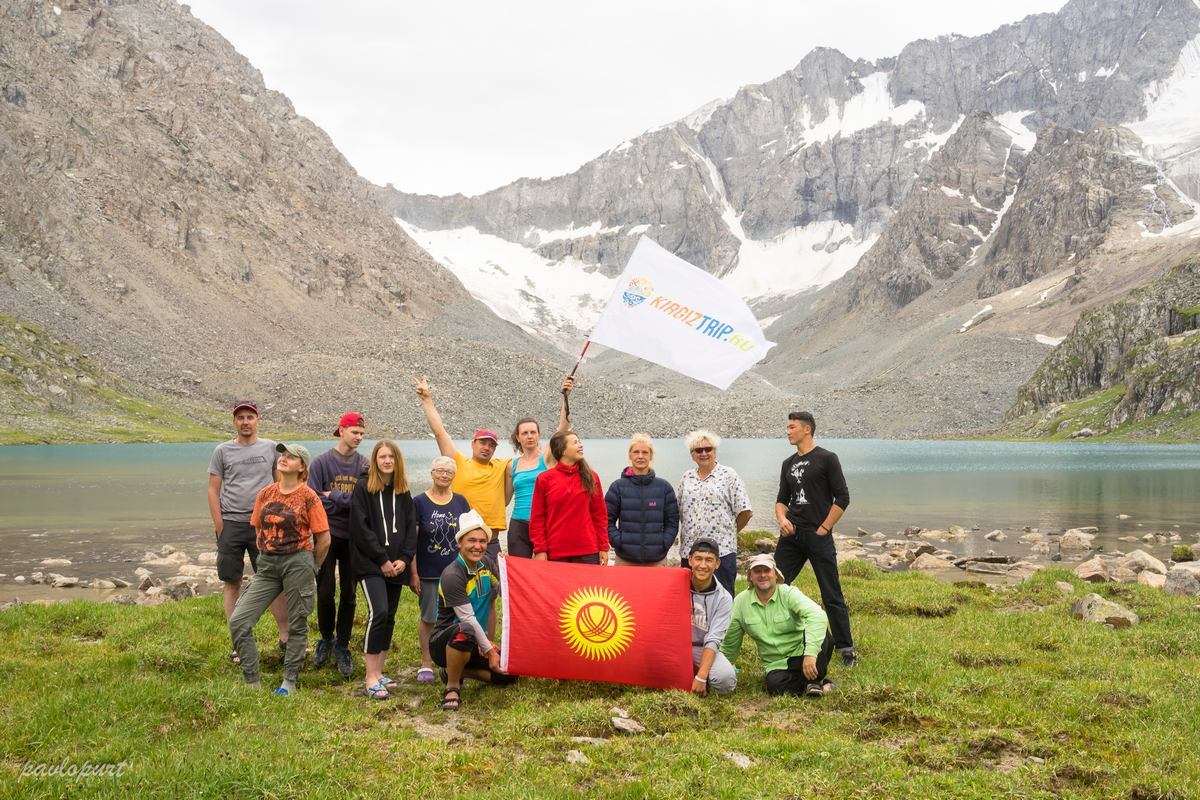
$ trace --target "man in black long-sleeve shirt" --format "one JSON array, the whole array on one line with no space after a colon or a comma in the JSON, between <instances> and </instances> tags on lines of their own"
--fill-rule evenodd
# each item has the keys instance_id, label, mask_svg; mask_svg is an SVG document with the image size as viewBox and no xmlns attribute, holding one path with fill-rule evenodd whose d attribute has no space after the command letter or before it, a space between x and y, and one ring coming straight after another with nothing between
<instances>
[{"instance_id":1,"label":"man in black long-sleeve shirt","mask_svg":"<svg viewBox=\"0 0 1200 800\"><path fill-rule=\"evenodd\" d=\"M775 553L775 560L787 583L791 584L806 562L811 562L837 650L842 654L844 665L853 666L856 660L847 607L841 589L832 530L849 504L849 492L837 454L814 444L815 420L811 412L799 411L788 414L787 438L797 451L783 462L775 509L780 531Z\"/></svg>"}]
</instances>

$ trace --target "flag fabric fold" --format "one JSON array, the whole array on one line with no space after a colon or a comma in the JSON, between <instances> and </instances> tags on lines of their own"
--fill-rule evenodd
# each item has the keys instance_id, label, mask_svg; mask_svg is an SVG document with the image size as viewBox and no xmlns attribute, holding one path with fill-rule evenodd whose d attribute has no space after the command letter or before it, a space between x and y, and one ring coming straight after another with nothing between
<instances>
[{"instance_id":1,"label":"flag fabric fold","mask_svg":"<svg viewBox=\"0 0 1200 800\"><path fill-rule=\"evenodd\" d=\"M600 566L504 557L500 559L503 613L501 668L510 674L563 679L601 681L661 688L691 689L692 677L690 578L687 570Z\"/></svg>"},{"instance_id":2,"label":"flag fabric fold","mask_svg":"<svg viewBox=\"0 0 1200 800\"><path fill-rule=\"evenodd\" d=\"M723 389L765 356L775 343L766 340L755 317L745 302L719 279L681 259L643 235L618 280L601 317L591 333L590 340L658 364Z\"/></svg>"}]
</instances>

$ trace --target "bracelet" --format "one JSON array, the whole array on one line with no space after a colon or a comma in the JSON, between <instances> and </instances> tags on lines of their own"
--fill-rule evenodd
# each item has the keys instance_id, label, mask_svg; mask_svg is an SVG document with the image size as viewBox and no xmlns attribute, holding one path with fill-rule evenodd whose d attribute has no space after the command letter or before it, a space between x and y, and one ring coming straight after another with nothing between
<instances>
[{"instance_id":1,"label":"bracelet","mask_svg":"<svg viewBox=\"0 0 1200 800\"><path fill-rule=\"evenodd\" d=\"M824 530L828 533L831 533L831 529L830 529L826 526L823 524L818 527L818 530Z\"/></svg>"}]
</instances>

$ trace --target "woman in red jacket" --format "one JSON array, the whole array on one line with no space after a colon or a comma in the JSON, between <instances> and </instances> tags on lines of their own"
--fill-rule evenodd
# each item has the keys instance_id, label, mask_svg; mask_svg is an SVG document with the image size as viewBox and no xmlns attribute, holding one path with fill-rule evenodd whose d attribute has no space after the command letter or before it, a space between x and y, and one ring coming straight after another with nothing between
<instances>
[{"instance_id":1,"label":"woman in red jacket","mask_svg":"<svg viewBox=\"0 0 1200 800\"><path fill-rule=\"evenodd\" d=\"M583 445L575 432L559 431L550 438L549 446L556 463L554 467L538 475L534 488L529 531L535 559L606 565L608 561L607 511L599 478L583 458Z\"/></svg>"}]
</instances>

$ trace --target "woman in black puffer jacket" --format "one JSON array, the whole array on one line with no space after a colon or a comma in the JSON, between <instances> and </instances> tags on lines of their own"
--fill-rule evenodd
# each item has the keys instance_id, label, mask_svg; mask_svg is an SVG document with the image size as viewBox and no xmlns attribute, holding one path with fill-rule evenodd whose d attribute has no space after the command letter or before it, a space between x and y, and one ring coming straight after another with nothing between
<instances>
[{"instance_id":1,"label":"woman in black puffer jacket","mask_svg":"<svg viewBox=\"0 0 1200 800\"><path fill-rule=\"evenodd\" d=\"M661 566L678 533L679 517L677 499L673 488L669 482L656 476L651 467L653 455L652 441L647 435L638 433L632 437L629 448L630 464L610 486L605 497L608 513L608 535L615 552L617 566Z\"/></svg>"}]
</instances>

